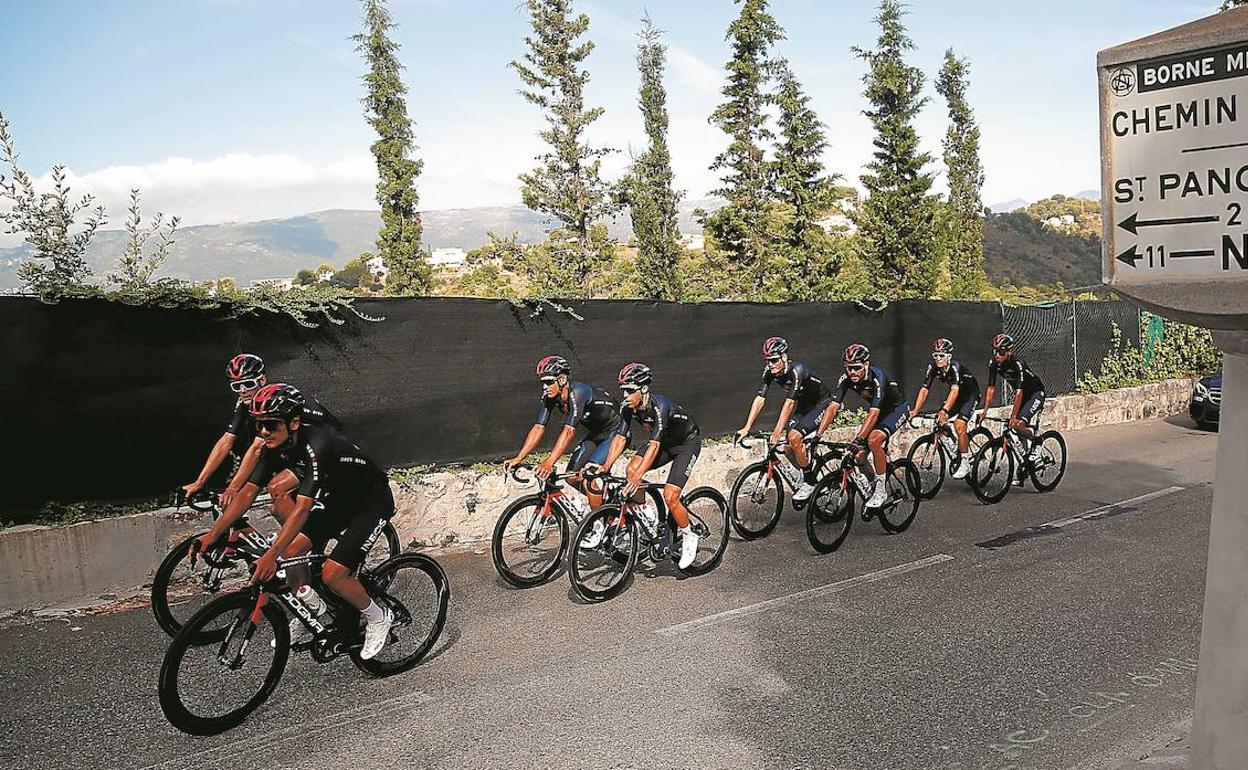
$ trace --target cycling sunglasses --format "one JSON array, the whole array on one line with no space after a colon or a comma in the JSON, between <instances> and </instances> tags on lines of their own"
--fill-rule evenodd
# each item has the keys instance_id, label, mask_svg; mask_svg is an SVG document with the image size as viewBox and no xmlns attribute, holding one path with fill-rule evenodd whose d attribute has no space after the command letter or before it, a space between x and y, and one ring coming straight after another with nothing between
<instances>
[{"instance_id":1,"label":"cycling sunglasses","mask_svg":"<svg viewBox=\"0 0 1248 770\"><path fill-rule=\"evenodd\" d=\"M769 364L774 364L779 362L783 359L781 356L774 356L770 357L767 357L766 360Z\"/></svg>"},{"instance_id":2,"label":"cycling sunglasses","mask_svg":"<svg viewBox=\"0 0 1248 770\"><path fill-rule=\"evenodd\" d=\"M866 364L848 364L844 367L846 372L866 371L868 367Z\"/></svg>"},{"instance_id":3,"label":"cycling sunglasses","mask_svg":"<svg viewBox=\"0 0 1248 770\"><path fill-rule=\"evenodd\" d=\"M252 421L257 433L265 433L274 434L277 430L285 425L284 421L280 419L257 419Z\"/></svg>"},{"instance_id":4,"label":"cycling sunglasses","mask_svg":"<svg viewBox=\"0 0 1248 770\"><path fill-rule=\"evenodd\" d=\"M261 377L248 378L230 381L230 387L234 393L240 393L258 388L260 385Z\"/></svg>"},{"instance_id":5,"label":"cycling sunglasses","mask_svg":"<svg viewBox=\"0 0 1248 770\"><path fill-rule=\"evenodd\" d=\"M543 386L548 386L555 383L558 379L554 377L543 377L539 379Z\"/></svg>"},{"instance_id":6,"label":"cycling sunglasses","mask_svg":"<svg viewBox=\"0 0 1248 770\"><path fill-rule=\"evenodd\" d=\"M640 391L640 386L629 385L621 386L621 390L625 393L632 393Z\"/></svg>"},{"instance_id":7,"label":"cycling sunglasses","mask_svg":"<svg viewBox=\"0 0 1248 770\"><path fill-rule=\"evenodd\" d=\"M946 353L932 353L931 356L934 359L950 358L952 354Z\"/></svg>"}]
</instances>

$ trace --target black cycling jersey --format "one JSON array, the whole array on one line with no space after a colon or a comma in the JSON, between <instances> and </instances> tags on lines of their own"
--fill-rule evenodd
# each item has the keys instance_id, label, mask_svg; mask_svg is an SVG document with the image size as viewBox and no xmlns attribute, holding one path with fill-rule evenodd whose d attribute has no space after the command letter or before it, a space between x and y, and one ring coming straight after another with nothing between
<instances>
[{"instance_id":1,"label":"black cycling jersey","mask_svg":"<svg viewBox=\"0 0 1248 770\"><path fill-rule=\"evenodd\" d=\"M327 425L308 423L302 425L286 443L275 449L264 448L249 481L263 487L276 474L284 470L291 470L300 482L295 494L313 498L358 496L388 482L385 472L363 453L353 442L338 431Z\"/></svg>"},{"instance_id":2,"label":"black cycling jersey","mask_svg":"<svg viewBox=\"0 0 1248 770\"><path fill-rule=\"evenodd\" d=\"M946 368L942 370L933 363L928 365L923 386L930 389L934 381L938 379L952 387L956 385L959 389L959 401L972 394L977 394L979 390L978 382L969 369L961 364L959 360L953 359Z\"/></svg>"},{"instance_id":3,"label":"black cycling jersey","mask_svg":"<svg viewBox=\"0 0 1248 770\"><path fill-rule=\"evenodd\" d=\"M988 386L994 386L998 375L1017 390L1021 390L1025 397L1044 390L1044 386L1040 378L1033 373L1024 361L1016 356L1012 356L1007 360L999 364L994 357L990 362L988 369Z\"/></svg>"},{"instance_id":4,"label":"black cycling jersey","mask_svg":"<svg viewBox=\"0 0 1248 770\"><path fill-rule=\"evenodd\" d=\"M797 412L803 412L829 398L831 394L826 384L805 363L791 362L783 375L775 376L769 366L765 367L761 383L757 395L764 398L770 386L774 382L787 389L786 399L793 399L797 404Z\"/></svg>"},{"instance_id":5,"label":"black cycling jersey","mask_svg":"<svg viewBox=\"0 0 1248 770\"><path fill-rule=\"evenodd\" d=\"M615 434L627 437L631 435L631 424L634 420L649 432L651 441L658 441L663 449L681 445L700 433L698 426L692 417L679 404L675 404L666 397L656 393L649 393L649 406L635 413L625 402L621 409L621 419Z\"/></svg>"},{"instance_id":6,"label":"black cycling jersey","mask_svg":"<svg viewBox=\"0 0 1248 770\"><path fill-rule=\"evenodd\" d=\"M842 374L832 395L832 400L841 403L851 389L868 402L871 408L878 408L882 414L887 414L906 401L899 385L892 377L878 367L870 367L865 377L858 382L853 382L847 374Z\"/></svg>"},{"instance_id":7,"label":"black cycling jersey","mask_svg":"<svg viewBox=\"0 0 1248 770\"><path fill-rule=\"evenodd\" d=\"M250 414L250 404L239 399L237 403L225 432L236 437L236 446L240 446L237 441L242 440L241 446L243 450L250 446L256 437L253 421ZM311 424L326 424L338 430L343 429L340 421L313 397L305 395L304 412L300 422Z\"/></svg>"},{"instance_id":8,"label":"black cycling jersey","mask_svg":"<svg viewBox=\"0 0 1248 770\"><path fill-rule=\"evenodd\" d=\"M583 382L574 382L570 384L567 407L564 407L561 397L550 398L542 397L536 424L546 426L556 408L568 415L564 425L573 427L584 426L592 437L603 435L616 428L620 418L620 403L606 391Z\"/></svg>"}]
</instances>

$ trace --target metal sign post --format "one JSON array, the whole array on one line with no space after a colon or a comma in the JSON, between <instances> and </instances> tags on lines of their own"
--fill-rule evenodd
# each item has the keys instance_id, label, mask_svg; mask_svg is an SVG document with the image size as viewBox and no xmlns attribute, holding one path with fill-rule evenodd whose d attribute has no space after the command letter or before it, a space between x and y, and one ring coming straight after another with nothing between
<instances>
[{"instance_id":1,"label":"metal sign post","mask_svg":"<svg viewBox=\"0 0 1248 770\"><path fill-rule=\"evenodd\" d=\"M1191 761L1193 770L1225 770L1245 768L1248 756L1248 472L1248 321L1248 7L1241 7L1098 53L1102 163L1103 280L1119 293L1160 315L1215 330L1214 340L1225 352L1221 413Z\"/></svg>"}]
</instances>

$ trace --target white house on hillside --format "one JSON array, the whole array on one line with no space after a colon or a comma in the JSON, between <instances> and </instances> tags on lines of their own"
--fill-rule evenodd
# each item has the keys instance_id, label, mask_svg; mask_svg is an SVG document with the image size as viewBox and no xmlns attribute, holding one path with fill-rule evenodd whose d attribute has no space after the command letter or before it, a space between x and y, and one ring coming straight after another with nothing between
<instances>
[{"instance_id":1,"label":"white house on hillside","mask_svg":"<svg viewBox=\"0 0 1248 770\"><path fill-rule=\"evenodd\" d=\"M375 283L379 283L384 284L388 275L389 270L385 263L384 258L378 255L374 255L367 260L365 265L369 273L373 278Z\"/></svg>"},{"instance_id":2,"label":"white house on hillside","mask_svg":"<svg viewBox=\"0 0 1248 770\"><path fill-rule=\"evenodd\" d=\"M446 247L433 250L431 255L430 262L433 266L439 266L456 267L464 264L466 260L466 253L462 248L454 247Z\"/></svg>"}]
</instances>

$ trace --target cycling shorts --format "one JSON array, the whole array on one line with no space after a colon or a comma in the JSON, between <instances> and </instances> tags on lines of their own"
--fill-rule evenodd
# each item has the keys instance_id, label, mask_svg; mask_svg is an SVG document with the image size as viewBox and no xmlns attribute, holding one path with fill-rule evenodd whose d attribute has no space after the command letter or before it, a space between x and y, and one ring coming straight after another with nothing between
<instances>
[{"instance_id":1,"label":"cycling shorts","mask_svg":"<svg viewBox=\"0 0 1248 770\"><path fill-rule=\"evenodd\" d=\"M353 572L362 564L366 555L380 537L385 525L394 515L394 499L388 484L380 484L357 495L332 495L316 502L302 531L312 540L314 551L325 553L331 560L343 565ZM332 539L337 543L326 553L325 548Z\"/></svg>"},{"instance_id":2,"label":"cycling shorts","mask_svg":"<svg viewBox=\"0 0 1248 770\"><path fill-rule=\"evenodd\" d=\"M694 433L686 438L682 444L669 447L661 447L653 467L658 468L670 463L671 467L666 480L666 484L684 488L688 483L692 467L700 455L701 443L700 434Z\"/></svg>"}]
</instances>

